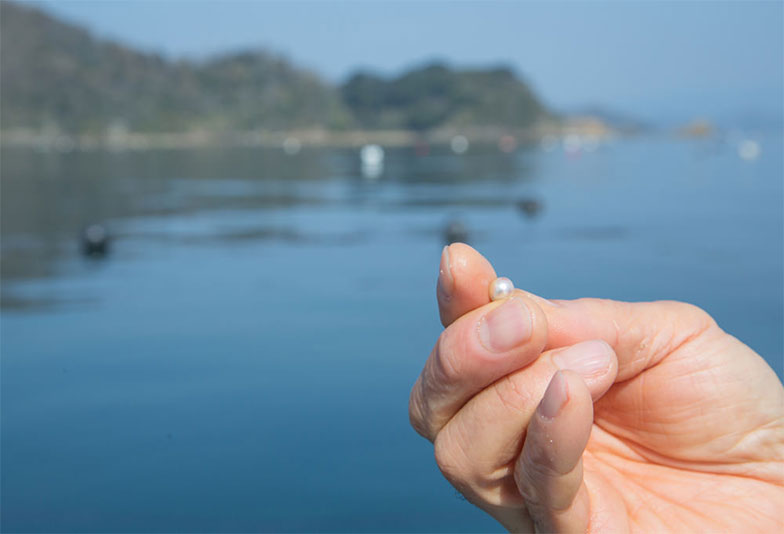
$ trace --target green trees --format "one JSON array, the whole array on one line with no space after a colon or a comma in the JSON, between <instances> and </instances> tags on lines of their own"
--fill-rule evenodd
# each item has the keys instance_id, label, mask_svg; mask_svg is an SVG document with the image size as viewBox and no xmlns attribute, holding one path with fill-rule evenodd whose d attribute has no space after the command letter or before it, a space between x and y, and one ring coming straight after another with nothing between
<instances>
[{"instance_id":1,"label":"green trees","mask_svg":"<svg viewBox=\"0 0 784 534\"><path fill-rule=\"evenodd\" d=\"M547 117L547 112L524 82L518 79L511 70L504 68L485 70L453 70L441 63L436 63L409 71L396 78L388 80L372 74L364 73L355 74L341 88L343 100L364 128L402 128L422 131L445 126L491 126L524 128L532 126L539 120Z\"/></svg>"},{"instance_id":2,"label":"green trees","mask_svg":"<svg viewBox=\"0 0 784 534\"><path fill-rule=\"evenodd\" d=\"M283 58L264 51L251 51L222 56L203 62L171 61L154 54L141 53L115 43L99 41L81 28L61 22L36 9L4 1L0 3L0 110L3 128L53 129L60 132L101 134L111 131L153 132L283 130L302 128L349 129L398 129L424 131L442 127L486 126L527 128L548 115L531 90L510 69L455 70L436 62L389 79L367 73L356 73L340 87L330 86L315 74L295 66Z\"/></svg>"}]
</instances>

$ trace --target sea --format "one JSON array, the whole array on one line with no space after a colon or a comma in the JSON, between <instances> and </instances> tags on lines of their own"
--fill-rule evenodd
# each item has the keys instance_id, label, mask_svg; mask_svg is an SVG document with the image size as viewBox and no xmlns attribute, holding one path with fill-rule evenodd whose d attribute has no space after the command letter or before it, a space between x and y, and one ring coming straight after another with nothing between
<instances>
[{"instance_id":1,"label":"sea","mask_svg":"<svg viewBox=\"0 0 784 534\"><path fill-rule=\"evenodd\" d=\"M409 428L408 393L441 331L434 294L440 254L447 240L458 238L474 246L519 287L549 298L601 297L632 301L676 299L702 306L724 329L758 351L782 377L784 306L783 146L781 132L744 132L691 140L660 133L589 143L467 146L388 148L367 167L356 148L226 148L163 150L33 150L4 148L0 154L2 307L0 312L1 526L3 532L377 532L495 532L502 527L459 495L438 472L431 445ZM89 226L98 224L110 239L104 254L85 255L81 239Z\"/></svg>"}]
</instances>

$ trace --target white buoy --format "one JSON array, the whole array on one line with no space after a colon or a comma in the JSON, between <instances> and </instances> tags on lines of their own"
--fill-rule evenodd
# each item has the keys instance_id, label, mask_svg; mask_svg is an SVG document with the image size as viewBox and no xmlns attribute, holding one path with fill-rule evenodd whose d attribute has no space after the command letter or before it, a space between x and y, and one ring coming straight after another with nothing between
<instances>
[{"instance_id":1,"label":"white buoy","mask_svg":"<svg viewBox=\"0 0 784 534\"><path fill-rule=\"evenodd\" d=\"M360 153L360 157L363 164L372 165L376 165L383 164L384 156L384 151L382 147L376 144L370 144L362 146Z\"/></svg>"},{"instance_id":2,"label":"white buoy","mask_svg":"<svg viewBox=\"0 0 784 534\"><path fill-rule=\"evenodd\" d=\"M360 151L361 168L362 174L365 178L372 179L378 178L383 173L384 155L384 151L382 147L376 144L369 144L363 146Z\"/></svg>"},{"instance_id":3,"label":"white buoy","mask_svg":"<svg viewBox=\"0 0 784 534\"><path fill-rule=\"evenodd\" d=\"M293 137L287 137L284 141L282 147L284 151L287 155L295 155L299 153L302 147L302 143L297 138Z\"/></svg>"},{"instance_id":4,"label":"white buoy","mask_svg":"<svg viewBox=\"0 0 784 534\"><path fill-rule=\"evenodd\" d=\"M451 139L450 146L452 151L456 154L463 154L468 150L469 146L469 141L465 136L461 135L456 135Z\"/></svg>"},{"instance_id":5,"label":"white buoy","mask_svg":"<svg viewBox=\"0 0 784 534\"><path fill-rule=\"evenodd\" d=\"M758 142L750 139L746 139L741 142L738 146L738 156L747 161L752 161L757 159L761 153L761 148Z\"/></svg>"}]
</instances>

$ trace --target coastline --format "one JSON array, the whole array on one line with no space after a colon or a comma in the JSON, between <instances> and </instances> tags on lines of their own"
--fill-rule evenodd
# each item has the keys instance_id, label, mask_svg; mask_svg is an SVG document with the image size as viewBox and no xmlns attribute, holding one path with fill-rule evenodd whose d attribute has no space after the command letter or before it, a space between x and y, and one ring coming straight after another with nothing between
<instances>
[{"instance_id":1,"label":"coastline","mask_svg":"<svg viewBox=\"0 0 784 534\"><path fill-rule=\"evenodd\" d=\"M260 129L244 131L224 131L196 130L181 132L133 132L111 127L101 134L89 133L73 134L53 128L33 129L12 129L0 131L0 148L23 148L62 152L78 150L129 150L133 151L171 149L218 148L244 147L281 148L290 153L296 153L303 148L356 148L370 143L388 147L446 146L457 136L463 136L470 144L495 144L512 149L518 145L536 142L551 136L558 137L574 134L599 140L629 133L617 130L594 117L581 117L560 121L544 122L527 129L513 129L493 126L460 128L450 127L421 132L410 130L330 130L323 128L296 129L281 131Z\"/></svg>"}]
</instances>

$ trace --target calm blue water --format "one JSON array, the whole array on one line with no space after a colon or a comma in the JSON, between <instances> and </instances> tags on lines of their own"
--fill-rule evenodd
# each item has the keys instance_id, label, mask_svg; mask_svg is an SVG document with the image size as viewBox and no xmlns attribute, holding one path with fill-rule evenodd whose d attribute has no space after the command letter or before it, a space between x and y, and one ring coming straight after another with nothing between
<instances>
[{"instance_id":1,"label":"calm blue water","mask_svg":"<svg viewBox=\"0 0 784 534\"><path fill-rule=\"evenodd\" d=\"M657 137L623 140L576 158L531 148L509 155L475 148L462 157L438 151L424 158L403 149L389 152L383 176L374 182L362 178L354 151L308 151L291 158L274 151L230 150L225 151L67 154L2 153L2 531L499 531L498 525L455 495L434 466L431 446L408 428L407 394L440 330L433 293L446 222L458 218L469 228L469 240L520 286L553 299L594 296L631 300L682 299L707 308L725 328L765 356L782 374L782 227L782 138L762 137L762 156L752 163L740 159L732 146L716 141L688 141ZM92 221L103 221L116 237L107 259L89 261L78 256L78 229ZM530 219L515 207L523 196L541 200L544 211Z\"/></svg>"}]
</instances>

